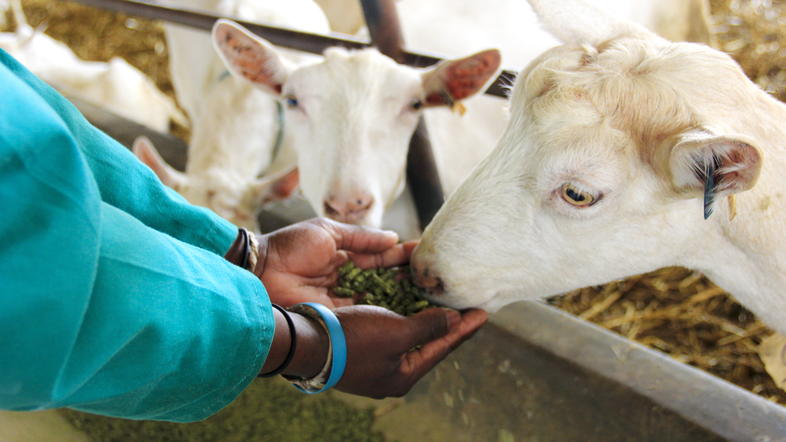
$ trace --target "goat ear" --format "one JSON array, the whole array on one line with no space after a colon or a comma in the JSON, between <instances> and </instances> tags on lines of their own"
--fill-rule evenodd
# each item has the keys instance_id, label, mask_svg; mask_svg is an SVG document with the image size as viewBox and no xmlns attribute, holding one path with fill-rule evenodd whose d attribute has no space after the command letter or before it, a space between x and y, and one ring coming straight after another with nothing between
<instances>
[{"instance_id":1,"label":"goat ear","mask_svg":"<svg viewBox=\"0 0 786 442\"><path fill-rule=\"evenodd\" d=\"M596 46L608 40L625 35L655 35L644 27L634 22L620 19L606 14L584 0L527 0L547 31L565 44L588 44Z\"/></svg>"},{"instance_id":2,"label":"goat ear","mask_svg":"<svg viewBox=\"0 0 786 442\"><path fill-rule=\"evenodd\" d=\"M672 184L679 192L694 195L708 190L715 196L721 197L749 190L755 185L761 170L762 156L759 150L741 136L719 136L706 129L694 129L681 134L671 148L668 161ZM712 189L707 189L708 178L712 179Z\"/></svg>"},{"instance_id":3,"label":"goat ear","mask_svg":"<svg viewBox=\"0 0 786 442\"><path fill-rule=\"evenodd\" d=\"M147 137L141 136L134 141L132 150L135 155L145 164L153 170L163 184L175 190L180 190L187 179L185 175L171 167L160 155L151 141Z\"/></svg>"},{"instance_id":4,"label":"goat ear","mask_svg":"<svg viewBox=\"0 0 786 442\"><path fill-rule=\"evenodd\" d=\"M452 105L454 101L462 100L485 90L496 77L500 70L501 58L500 52L494 48L461 59L445 61L424 73L422 79L425 95L425 106Z\"/></svg>"},{"instance_id":5,"label":"goat ear","mask_svg":"<svg viewBox=\"0 0 786 442\"><path fill-rule=\"evenodd\" d=\"M226 66L233 74L249 81L266 91L275 95L279 95L289 74L290 69L274 47L267 41L256 36L246 29L238 24L229 20L222 19L217 21L212 30L213 42L218 53Z\"/></svg>"},{"instance_id":6,"label":"goat ear","mask_svg":"<svg viewBox=\"0 0 786 442\"><path fill-rule=\"evenodd\" d=\"M257 180L251 190L251 198L255 201L261 202L262 204L278 200L289 198L295 191L299 184L299 170L295 168L286 172Z\"/></svg>"}]
</instances>

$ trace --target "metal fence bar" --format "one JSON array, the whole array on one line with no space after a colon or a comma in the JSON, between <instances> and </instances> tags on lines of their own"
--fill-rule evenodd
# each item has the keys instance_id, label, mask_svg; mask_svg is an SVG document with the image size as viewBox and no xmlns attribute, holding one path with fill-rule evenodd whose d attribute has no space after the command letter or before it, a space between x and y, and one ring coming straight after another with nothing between
<instances>
[{"instance_id":1,"label":"metal fence bar","mask_svg":"<svg viewBox=\"0 0 786 442\"><path fill-rule=\"evenodd\" d=\"M142 0L73 0L81 4L156 20L162 20L210 32L215 21L223 17L200 11L184 8L176 8ZM310 33L279 27L236 20L252 32L281 47L319 54L329 47L339 46L351 49L359 49L371 47L369 42L346 35L340 34L325 35ZM404 52L400 63L415 67L428 67L443 60L438 57L418 53ZM507 87L515 77L516 73L511 71L504 71L487 90L486 94L505 98Z\"/></svg>"}]
</instances>

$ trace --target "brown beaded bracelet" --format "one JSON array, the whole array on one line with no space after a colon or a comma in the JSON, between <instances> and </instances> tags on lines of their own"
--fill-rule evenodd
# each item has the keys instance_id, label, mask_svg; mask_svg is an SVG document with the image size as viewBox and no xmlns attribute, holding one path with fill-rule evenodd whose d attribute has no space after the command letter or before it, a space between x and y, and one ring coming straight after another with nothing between
<instances>
[{"instance_id":1,"label":"brown beaded bracelet","mask_svg":"<svg viewBox=\"0 0 786 442\"><path fill-rule=\"evenodd\" d=\"M255 235L251 232L241 227L241 230L245 231L247 244L246 249L246 255L244 268L252 272L254 272L256 268L259 257L259 244L257 240Z\"/></svg>"},{"instance_id":2,"label":"brown beaded bracelet","mask_svg":"<svg viewBox=\"0 0 786 442\"><path fill-rule=\"evenodd\" d=\"M289 315L289 312L281 306L275 304L271 304L273 308L274 308L281 312L285 318L290 332L290 347L287 356L281 365L271 372L263 374L259 374L258 377L272 377L281 374L290 364L294 356L297 344L297 338L294 323Z\"/></svg>"},{"instance_id":3,"label":"brown beaded bracelet","mask_svg":"<svg viewBox=\"0 0 786 442\"><path fill-rule=\"evenodd\" d=\"M259 256L259 244L254 234L243 228L238 228L238 234L230 249L225 256L227 260L240 267L250 271L255 272Z\"/></svg>"}]
</instances>

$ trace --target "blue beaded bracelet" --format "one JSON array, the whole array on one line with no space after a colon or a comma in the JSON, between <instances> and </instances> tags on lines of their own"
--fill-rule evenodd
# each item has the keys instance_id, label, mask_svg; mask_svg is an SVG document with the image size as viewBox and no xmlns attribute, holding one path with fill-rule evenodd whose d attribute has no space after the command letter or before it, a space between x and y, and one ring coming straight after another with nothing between
<instances>
[{"instance_id":1,"label":"blue beaded bracelet","mask_svg":"<svg viewBox=\"0 0 786 442\"><path fill-rule=\"evenodd\" d=\"M307 389L295 384L295 387L301 391L308 394L314 394L323 392L333 387L339 382L343 375L345 370L347 359L347 349L345 335L342 327L336 315L329 309L321 304L308 302L295 305L292 309L302 306L308 307L318 314L322 320L328 332L330 349L329 354L332 353L332 357L330 374L324 385L320 389L316 390Z\"/></svg>"}]
</instances>

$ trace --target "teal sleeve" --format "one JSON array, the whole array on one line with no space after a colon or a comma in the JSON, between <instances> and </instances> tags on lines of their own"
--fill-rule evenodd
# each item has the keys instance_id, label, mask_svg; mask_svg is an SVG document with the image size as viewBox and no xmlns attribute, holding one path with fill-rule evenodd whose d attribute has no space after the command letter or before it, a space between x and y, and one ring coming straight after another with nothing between
<instances>
[{"instance_id":1,"label":"teal sleeve","mask_svg":"<svg viewBox=\"0 0 786 442\"><path fill-rule=\"evenodd\" d=\"M0 225L0 409L32 410L67 406L96 413L135 419L158 419L184 422L203 419L229 403L257 375L270 346L275 328L269 299L258 279L208 250L187 243L155 229L128 212L105 201L92 169L69 124L32 87L0 64Z\"/></svg>"},{"instance_id":2,"label":"teal sleeve","mask_svg":"<svg viewBox=\"0 0 786 442\"><path fill-rule=\"evenodd\" d=\"M0 64L4 65L55 111L73 136L91 170L103 200L135 217L150 227L197 246L221 255L226 253L237 236L237 227L208 210L190 204L178 194L162 184L155 174L124 147L89 123L74 106L56 91L34 76L5 52L0 49Z\"/></svg>"}]
</instances>

